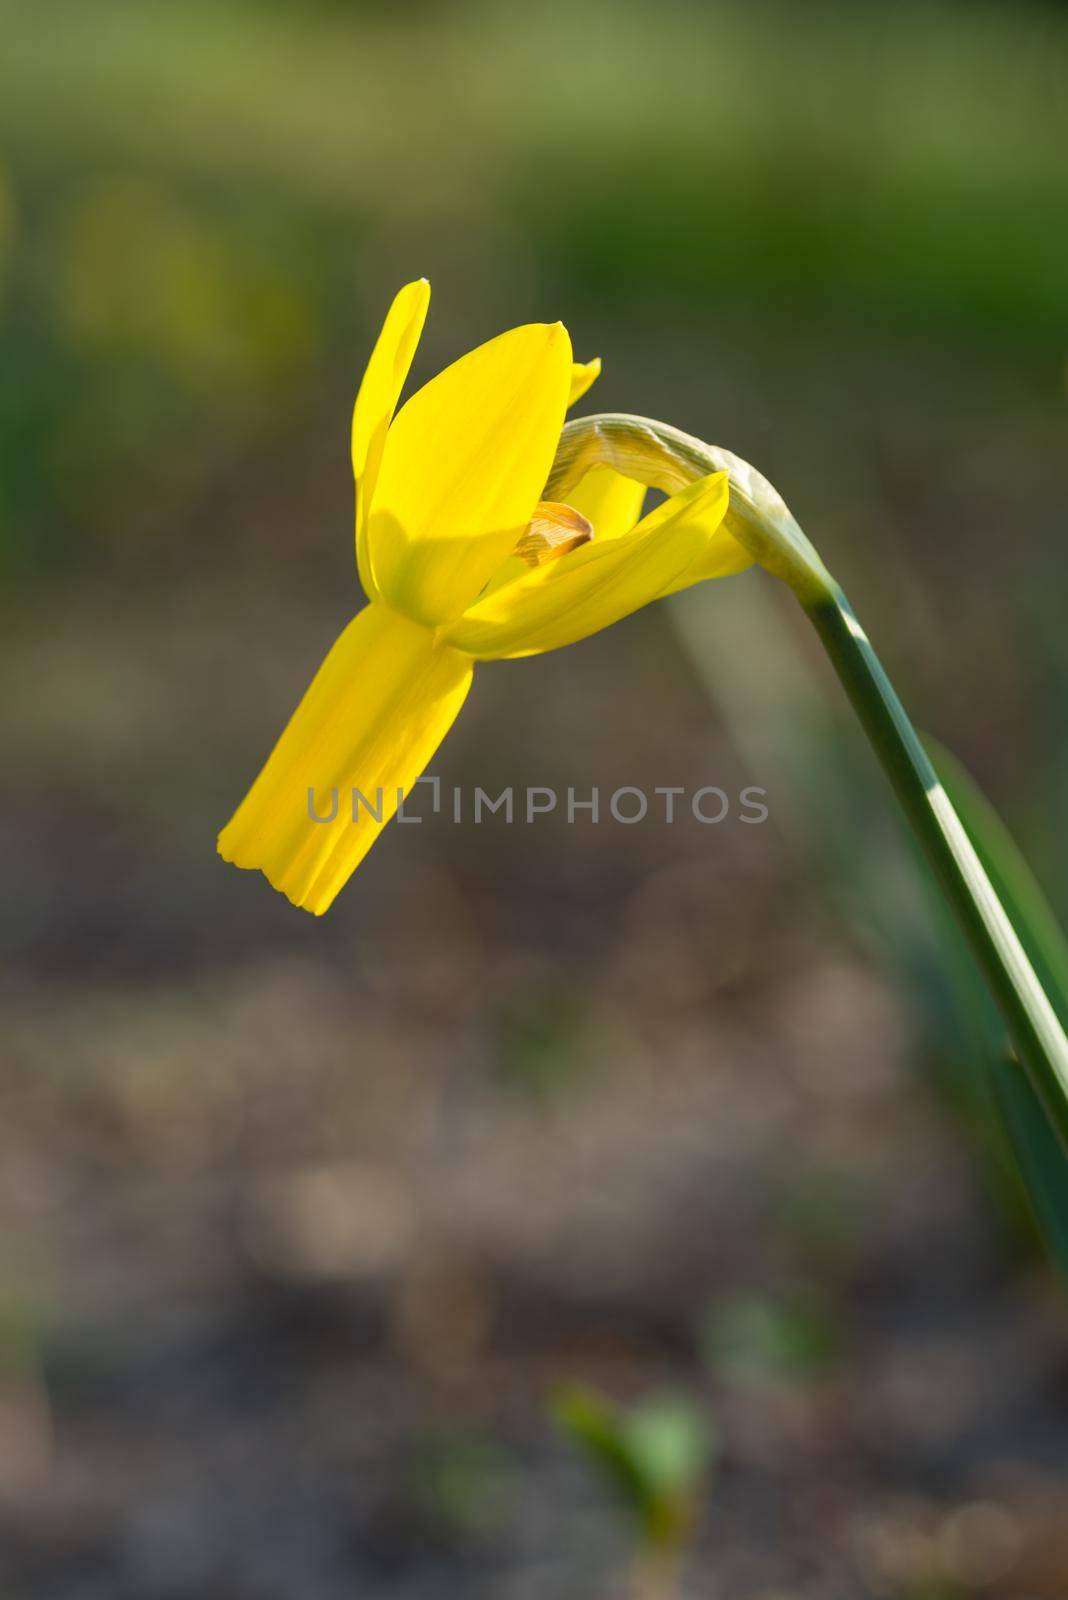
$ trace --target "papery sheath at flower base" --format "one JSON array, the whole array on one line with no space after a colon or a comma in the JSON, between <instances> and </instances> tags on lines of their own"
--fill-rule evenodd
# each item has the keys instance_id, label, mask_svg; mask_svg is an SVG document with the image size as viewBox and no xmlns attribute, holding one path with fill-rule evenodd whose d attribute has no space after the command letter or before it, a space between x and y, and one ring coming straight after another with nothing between
<instances>
[{"instance_id":1,"label":"papery sheath at flower base","mask_svg":"<svg viewBox=\"0 0 1068 1600\"><path fill-rule=\"evenodd\" d=\"M465 702L476 660L524 656L568 645L691 583L740 571L753 560L722 525L729 501L726 473L712 472L641 517L645 486L605 466L593 466L561 505L541 500L568 408L597 378L600 362L574 363L568 333L560 323L522 325L471 351L421 388L394 415L425 321L430 286L422 279L401 289L389 311L357 395L352 425L357 567L368 602L335 642L251 789L218 839L219 854L239 867L259 869L292 903L319 915L326 911L427 765ZM334 790L342 797L332 821L314 820L307 799L314 792L320 817L329 817ZM382 813L347 804L354 788Z\"/></svg>"}]
</instances>

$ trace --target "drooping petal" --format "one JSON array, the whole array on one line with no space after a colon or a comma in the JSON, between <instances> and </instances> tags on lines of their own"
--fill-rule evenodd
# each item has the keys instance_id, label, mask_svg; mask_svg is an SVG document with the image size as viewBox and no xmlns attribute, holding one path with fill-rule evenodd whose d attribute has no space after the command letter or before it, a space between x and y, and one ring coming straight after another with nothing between
<instances>
[{"instance_id":1,"label":"drooping petal","mask_svg":"<svg viewBox=\"0 0 1068 1600\"><path fill-rule=\"evenodd\" d=\"M218 838L219 854L239 867L257 868L294 903L318 915L325 911L396 811L399 791L408 794L458 713L471 683L472 661L446 646L435 643L429 631L374 603L359 613L336 641L244 801ZM352 800L356 788L367 803Z\"/></svg>"},{"instance_id":2,"label":"drooping petal","mask_svg":"<svg viewBox=\"0 0 1068 1600\"><path fill-rule=\"evenodd\" d=\"M566 501L593 523L595 539L599 542L616 538L631 531L638 522L647 490L645 485L625 476L606 466L596 466L590 470L568 494Z\"/></svg>"},{"instance_id":3,"label":"drooping petal","mask_svg":"<svg viewBox=\"0 0 1068 1600\"><path fill-rule=\"evenodd\" d=\"M368 554L366 533L367 511L372 498L389 425L413 359L424 324L430 297L430 285L424 278L404 286L394 298L365 371L354 405L351 440L353 469L356 480L356 539L358 567L361 583L369 597L377 593Z\"/></svg>"},{"instance_id":4,"label":"drooping petal","mask_svg":"<svg viewBox=\"0 0 1068 1600\"><path fill-rule=\"evenodd\" d=\"M570 390L567 403L569 407L577 402L590 388L600 375L602 368L601 358L597 357L586 363L572 363Z\"/></svg>"},{"instance_id":5,"label":"drooping petal","mask_svg":"<svg viewBox=\"0 0 1068 1600\"><path fill-rule=\"evenodd\" d=\"M390 427L367 526L374 575L385 600L404 615L432 626L455 618L470 604L514 547L530 519L551 465L565 413L571 370L571 341L562 325L529 324L506 333L462 357L407 401Z\"/></svg>"},{"instance_id":6,"label":"drooping petal","mask_svg":"<svg viewBox=\"0 0 1068 1600\"><path fill-rule=\"evenodd\" d=\"M694 565L718 529L728 505L727 474L718 473L694 483L653 511L632 533L601 544L596 540L545 566L529 572L473 605L458 622L439 630L440 637L478 659L527 655L570 644L611 624L669 591L681 574Z\"/></svg>"}]
</instances>

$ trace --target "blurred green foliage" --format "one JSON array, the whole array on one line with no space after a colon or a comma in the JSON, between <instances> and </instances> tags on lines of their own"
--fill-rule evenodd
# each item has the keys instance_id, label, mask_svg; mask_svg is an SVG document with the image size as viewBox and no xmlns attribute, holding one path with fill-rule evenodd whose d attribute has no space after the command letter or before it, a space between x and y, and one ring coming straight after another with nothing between
<instances>
[{"instance_id":1,"label":"blurred green foliage","mask_svg":"<svg viewBox=\"0 0 1068 1600\"><path fill-rule=\"evenodd\" d=\"M507 1453L495 1442L479 1435L452 1434L426 1437L412 1453L406 1498L408 1509L442 1540L479 1541L495 1534L513 1513L516 1490L514 1466Z\"/></svg>"},{"instance_id":2,"label":"blurred green foliage","mask_svg":"<svg viewBox=\"0 0 1068 1600\"><path fill-rule=\"evenodd\" d=\"M638 1543L671 1551L684 1544L691 1531L698 1495L714 1454L714 1435L706 1418L688 1398L676 1394L652 1395L629 1409L618 1406L588 1387L576 1385L560 1389L551 1405L558 1424L576 1445L633 1519Z\"/></svg>"},{"instance_id":3,"label":"blurred green foliage","mask_svg":"<svg viewBox=\"0 0 1068 1600\"><path fill-rule=\"evenodd\" d=\"M711 1308L705 1320L702 1344L710 1367L729 1378L761 1379L804 1379L820 1375L832 1368L841 1355L842 1334L839 1320L831 1303L816 1285L801 1284L767 1297L756 1294L731 1296Z\"/></svg>"}]
</instances>

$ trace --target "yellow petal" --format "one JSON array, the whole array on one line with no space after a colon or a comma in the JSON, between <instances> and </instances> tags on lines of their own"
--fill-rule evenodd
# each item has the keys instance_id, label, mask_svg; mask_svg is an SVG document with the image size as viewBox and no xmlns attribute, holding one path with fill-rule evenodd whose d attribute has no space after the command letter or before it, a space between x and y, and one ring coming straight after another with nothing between
<instances>
[{"instance_id":1,"label":"yellow petal","mask_svg":"<svg viewBox=\"0 0 1068 1600\"><path fill-rule=\"evenodd\" d=\"M398 791L408 794L455 718L470 688L471 660L434 641L429 631L374 603L359 613L334 644L256 781L217 841L221 856L239 867L257 868L295 904L318 914L325 911L397 809ZM337 792L337 814L332 821L315 821L310 814L309 789L316 816L329 817ZM353 788L358 789L379 817L357 800L354 820Z\"/></svg>"},{"instance_id":2,"label":"yellow petal","mask_svg":"<svg viewBox=\"0 0 1068 1600\"><path fill-rule=\"evenodd\" d=\"M726 526L720 526L697 555L693 563L682 571L664 592L671 594L700 582L716 578L728 576L744 571L755 564L754 559L736 539L728 532Z\"/></svg>"},{"instance_id":3,"label":"yellow petal","mask_svg":"<svg viewBox=\"0 0 1068 1600\"><path fill-rule=\"evenodd\" d=\"M601 358L597 357L586 363L572 363L570 390L567 403L569 407L574 404L585 394L600 375L602 368Z\"/></svg>"},{"instance_id":4,"label":"yellow petal","mask_svg":"<svg viewBox=\"0 0 1068 1600\"><path fill-rule=\"evenodd\" d=\"M404 286L394 298L369 361L354 406L351 441L353 469L357 484L356 529L357 557L360 579L369 598L377 592L368 554L366 533L367 511L371 501L390 422L413 359L424 324L430 297L430 285L424 278Z\"/></svg>"},{"instance_id":5,"label":"yellow petal","mask_svg":"<svg viewBox=\"0 0 1068 1600\"><path fill-rule=\"evenodd\" d=\"M387 603L412 619L432 625L454 619L470 604L514 547L529 522L552 463L564 417L571 370L571 341L562 325L531 324L505 333L458 360L406 402L390 427L367 526L375 579Z\"/></svg>"},{"instance_id":6,"label":"yellow petal","mask_svg":"<svg viewBox=\"0 0 1068 1600\"><path fill-rule=\"evenodd\" d=\"M593 524L595 538L600 542L630 532L639 521L647 487L607 466L596 466L586 473L577 486L568 493L568 502Z\"/></svg>"},{"instance_id":7,"label":"yellow petal","mask_svg":"<svg viewBox=\"0 0 1068 1600\"><path fill-rule=\"evenodd\" d=\"M696 562L722 520L728 506L728 479L720 472L693 484L661 505L630 534L602 544L596 539L557 561L533 570L478 602L457 622L440 630L440 637L478 659L524 655L561 647L608 626L670 590L676 579Z\"/></svg>"}]
</instances>

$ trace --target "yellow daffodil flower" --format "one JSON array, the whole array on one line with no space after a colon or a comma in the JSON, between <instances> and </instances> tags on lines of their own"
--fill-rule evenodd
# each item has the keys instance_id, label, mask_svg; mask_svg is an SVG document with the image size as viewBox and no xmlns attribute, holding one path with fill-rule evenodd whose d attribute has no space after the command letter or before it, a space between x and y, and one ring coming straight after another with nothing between
<instances>
[{"instance_id":1,"label":"yellow daffodil flower","mask_svg":"<svg viewBox=\"0 0 1068 1600\"><path fill-rule=\"evenodd\" d=\"M414 394L394 416L426 317L430 286L422 279L401 289L389 311L357 395L352 426L358 572L368 601L334 644L250 791L218 838L219 854L239 867L258 869L295 904L319 915L329 906L429 762L467 697L475 660L523 656L570 644L608 626L647 603L696 581L741 571L752 559L722 526L728 502L727 474L715 471L640 517L646 487L605 466L592 466L563 505L541 500L568 406L590 388L601 362L574 363L568 333L561 324L529 324L504 333L461 358ZM368 803L350 808L354 789ZM342 796L330 818L330 795Z\"/></svg>"}]
</instances>

